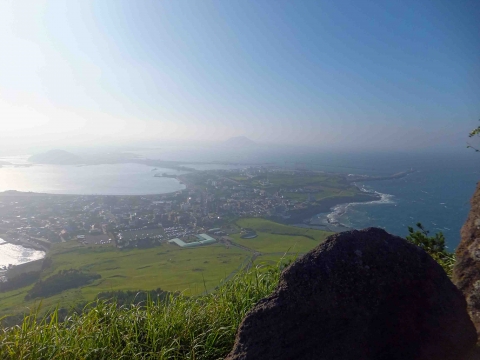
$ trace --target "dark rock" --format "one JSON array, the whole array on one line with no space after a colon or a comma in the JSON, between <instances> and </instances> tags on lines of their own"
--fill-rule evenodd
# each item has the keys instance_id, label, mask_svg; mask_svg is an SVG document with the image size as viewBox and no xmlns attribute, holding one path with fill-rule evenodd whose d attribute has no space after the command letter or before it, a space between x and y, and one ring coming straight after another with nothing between
<instances>
[{"instance_id":1,"label":"dark rock","mask_svg":"<svg viewBox=\"0 0 480 360\"><path fill-rule=\"evenodd\" d=\"M477 346L469 353L467 354L466 358L461 360L479 360L480 358L480 347L478 346Z\"/></svg>"},{"instance_id":2,"label":"dark rock","mask_svg":"<svg viewBox=\"0 0 480 360\"><path fill-rule=\"evenodd\" d=\"M247 314L239 328L234 347L227 359L292 359L359 360L364 359L407 360L432 360L461 359L474 347L476 340L475 329L466 311L466 303L461 293L449 279L442 268L423 250L401 238L389 234L382 229L370 228L360 231L351 231L330 236L327 241L296 261L283 272L278 287L272 295L262 300Z\"/></svg>"},{"instance_id":3,"label":"dark rock","mask_svg":"<svg viewBox=\"0 0 480 360\"><path fill-rule=\"evenodd\" d=\"M471 209L466 222L461 230L461 241L456 251L456 262L453 273L453 281L463 293L467 301L467 309L473 322L476 327L479 341L480 341L480 181L471 200Z\"/></svg>"}]
</instances>

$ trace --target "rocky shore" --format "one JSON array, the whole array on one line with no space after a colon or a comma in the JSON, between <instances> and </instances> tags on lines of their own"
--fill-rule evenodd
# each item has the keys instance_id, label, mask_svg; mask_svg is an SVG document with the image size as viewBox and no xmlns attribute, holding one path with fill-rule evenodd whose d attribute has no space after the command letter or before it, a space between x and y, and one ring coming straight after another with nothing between
<instances>
[{"instance_id":1,"label":"rocky shore","mask_svg":"<svg viewBox=\"0 0 480 360\"><path fill-rule=\"evenodd\" d=\"M275 217L274 220L289 225L293 224L302 223L314 216L320 213L325 213L329 212L332 207L342 204L355 203L368 202L380 200L382 198L377 194L363 193L352 196L342 197L334 197L321 200L318 204L302 209L295 210L290 213L291 214L290 218L286 219Z\"/></svg>"}]
</instances>

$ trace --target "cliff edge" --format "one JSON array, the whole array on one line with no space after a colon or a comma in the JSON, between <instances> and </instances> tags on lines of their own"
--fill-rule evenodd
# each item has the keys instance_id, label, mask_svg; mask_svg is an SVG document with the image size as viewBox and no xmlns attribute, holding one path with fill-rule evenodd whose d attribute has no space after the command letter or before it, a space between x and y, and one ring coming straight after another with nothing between
<instances>
[{"instance_id":1,"label":"cliff edge","mask_svg":"<svg viewBox=\"0 0 480 360\"><path fill-rule=\"evenodd\" d=\"M474 324L477 330L478 338L480 342L480 181L471 200L471 209L467 220L461 230L461 241L456 251L456 256L457 260L453 272L453 281L463 293L467 302L467 309Z\"/></svg>"}]
</instances>

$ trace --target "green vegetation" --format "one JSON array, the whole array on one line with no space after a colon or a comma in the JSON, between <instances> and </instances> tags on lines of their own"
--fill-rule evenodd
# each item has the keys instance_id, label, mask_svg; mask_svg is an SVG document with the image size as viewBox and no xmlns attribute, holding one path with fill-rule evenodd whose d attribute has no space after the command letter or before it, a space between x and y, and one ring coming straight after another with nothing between
<instances>
[{"instance_id":1,"label":"green vegetation","mask_svg":"<svg viewBox=\"0 0 480 360\"><path fill-rule=\"evenodd\" d=\"M238 234L232 235L232 237L235 241L237 243L262 253L272 253L280 255L284 253L297 253L302 254L307 252L319 244L319 242L303 236L287 235L277 235L258 232L258 237L251 239L241 239Z\"/></svg>"},{"instance_id":2,"label":"green vegetation","mask_svg":"<svg viewBox=\"0 0 480 360\"><path fill-rule=\"evenodd\" d=\"M244 250L233 247L228 249L220 244L192 249L182 249L175 245L165 244L155 248L147 249L120 250L110 246L85 246L75 242L56 244L49 255L52 260L51 266L43 270L40 275L42 281L64 270L75 269L79 271L100 274L100 278L80 288L68 289L54 295L49 294L41 300L44 311L56 306L65 307L74 307L79 304L94 301L98 293L109 291L135 291L139 289L148 290L160 288L170 292L184 291L187 295L195 295L216 287L222 279L238 270L242 263L250 258L251 254ZM39 300L25 299L32 285L0 293L0 315L12 315L35 307Z\"/></svg>"},{"instance_id":3,"label":"green vegetation","mask_svg":"<svg viewBox=\"0 0 480 360\"><path fill-rule=\"evenodd\" d=\"M256 178L253 182L254 186L279 188L284 187L292 187L315 186L345 187L349 185L341 175L323 174L298 174L289 171L285 172L278 172L274 174L268 174L268 176L263 176ZM261 185L260 180L268 181L269 185Z\"/></svg>"},{"instance_id":4,"label":"green vegetation","mask_svg":"<svg viewBox=\"0 0 480 360\"><path fill-rule=\"evenodd\" d=\"M303 236L312 239L312 238L318 242L324 241L326 237L334 233L325 231L313 229L290 226L278 223L260 218L247 218L245 219L241 219L236 222L237 225L243 228L247 228L252 229L258 232L268 233L273 234L290 235Z\"/></svg>"},{"instance_id":5,"label":"green vegetation","mask_svg":"<svg viewBox=\"0 0 480 360\"><path fill-rule=\"evenodd\" d=\"M237 221L237 225L245 229L251 229L255 231L258 236L252 239L242 239L240 234L235 234L231 236L236 243L265 254L275 255L277 258L283 254L302 254L309 251L321 243L332 233L324 231L312 229L289 226L258 218L252 218L248 219L241 219Z\"/></svg>"},{"instance_id":6,"label":"green vegetation","mask_svg":"<svg viewBox=\"0 0 480 360\"><path fill-rule=\"evenodd\" d=\"M279 172L265 176L260 176L246 182L252 186L260 188L272 193L282 190L282 195L288 199L303 202L310 198L314 201L320 201L327 198L336 197L353 196L359 193L359 190L348 182L343 176L330 174L304 174L288 172Z\"/></svg>"},{"instance_id":7,"label":"green vegetation","mask_svg":"<svg viewBox=\"0 0 480 360\"><path fill-rule=\"evenodd\" d=\"M30 289L25 297L25 300L35 299L41 297L48 297L69 289L81 287L97 279L101 278L100 274L83 272L75 269L71 269L69 270L62 270L54 275L42 280L37 281L34 286Z\"/></svg>"},{"instance_id":8,"label":"green vegetation","mask_svg":"<svg viewBox=\"0 0 480 360\"><path fill-rule=\"evenodd\" d=\"M236 331L245 314L262 298L270 294L277 285L281 266L269 268L255 268L249 272L243 272L211 294L199 297L171 296L164 301L147 301L143 304L118 307L115 302L99 301L85 313L75 313L61 322L57 311L39 320L36 311L25 318L21 326L4 329L0 334L0 351L3 359L193 359L223 359L232 348Z\"/></svg>"},{"instance_id":9,"label":"green vegetation","mask_svg":"<svg viewBox=\"0 0 480 360\"><path fill-rule=\"evenodd\" d=\"M429 231L425 230L421 222L416 224L418 230L415 231L412 227L408 227L409 234L406 238L407 240L423 249L436 261L440 264L450 278L452 275L453 267L455 263L455 254L448 252L446 248L444 235L440 232L435 234L435 236L429 236Z\"/></svg>"},{"instance_id":10,"label":"green vegetation","mask_svg":"<svg viewBox=\"0 0 480 360\"><path fill-rule=\"evenodd\" d=\"M102 246L84 245L77 241L55 244L44 262L36 262L34 268L24 267L27 272L35 268L35 273L22 275L16 273L12 278L13 282L7 282L0 290L0 316L14 316L25 312L41 303L40 315L57 306L65 310L72 308L81 308L87 303L94 301L98 298L105 299L109 296L125 299L140 290L145 292L156 288L169 293L181 292L188 296L195 296L215 289L223 279L229 279L244 267L249 267L254 259L254 264L275 263L284 255L289 259L309 251L323 241L330 233L312 229L289 226L258 218L239 219L230 229L251 228L260 235L254 239L240 239L240 233L231 235L234 242L245 247L229 246L220 243L203 247L188 249L182 249L175 245L166 243L150 249L118 249L112 246ZM97 275L80 284L69 286L70 282L62 282L69 276L84 276ZM261 252L261 256L254 255L254 251ZM126 300L118 301L123 304Z\"/></svg>"},{"instance_id":11,"label":"green vegetation","mask_svg":"<svg viewBox=\"0 0 480 360\"><path fill-rule=\"evenodd\" d=\"M479 136L480 138L480 126L478 126L478 127L474 129L469 133L469 137L472 138L476 136ZM472 148L474 151L479 152L480 152L480 149L473 146L469 144L468 144L467 148Z\"/></svg>"},{"instance_id":12,"label":"green vegetation","mask_svg":"<svg viewBox=\"0 0 480 360\"><path fill-rule=\"evenodd\" d=\"M235 226L255 231L259 236L253 239L241 239L239 233L232 235L233 241L248 248L227 247L221 244L185 250L169 244L152 249L119 250L112 247L87 247L74 242L55 245L41 273L41 279L33 285L0 294L0 306L20 299L27 294L32 297L47 296L43 301L53 305L77 298L76 306L69 311L60 308L46 312L30 303L32 310L23 320L21 325L3 329L0 333L0 353L3 359L61 359L68 358L95 359L221 359L232 349L236 331L245 314L262 298L270 294L276 288L282 268L302 253L310 250L323 241L330 233L318 230L289 226L258 218L239 219ZM444 234L432 235L419 223L416 231L410 226L407 240L424 249L450 274L455 257L446 251ZM92 283L77 289L58 288L71 275L79 280ZM249 249L263 253L254 260L255 267L241 272L253 258ZM53 287L39 286L51 283ZM148 291L137 289L155 289Z\"/></svg>"},{"instance_id":13,"label":"green vegetation","mask_svg":"<svg viewBox=\"0 0 480 360\"><path fill-rule=\"evenodd\" d=\"M40 276L40 271L31 271L33 272L22 273L10 279L6 282L0 283L0 293L14 290L30 285L39 280Z\"/></svg>"},{"instance_id":14,"label":"green vegetation","mask_svg":"<svg viewBox=\"0 0 480 360\"><path fill-rule=\"evenodd\" d=\"M353 196L362 193L354 186L342 175L318 173L301 173L293 171L278 171L276 172L271 172L267 175L263 174L250 178L240 175L232 175L228 178L248 187L258 188L264 190L268 193L273 194L279 192L286 198L300 202L310 201L317 202L327 198ZM220 190L217 195L221 194Z\"/></svg>"},{"instance_id":15,"label":"green vegetation","mask_svg":"<svg viewBox=\"0 0 480 360\"><path fill-rule=\"evenodd\" d=\"M149 300L165 302L171 295L179 295L176 293L173 294L162 290L163 289L157 288L159 289L148 291L139 290L135 291L112 291L102 292L97 295L96 301L103 300L109 302L114 302L118 306L126 306L131 305L146 304Z\"/></svg>"}]
</instances>

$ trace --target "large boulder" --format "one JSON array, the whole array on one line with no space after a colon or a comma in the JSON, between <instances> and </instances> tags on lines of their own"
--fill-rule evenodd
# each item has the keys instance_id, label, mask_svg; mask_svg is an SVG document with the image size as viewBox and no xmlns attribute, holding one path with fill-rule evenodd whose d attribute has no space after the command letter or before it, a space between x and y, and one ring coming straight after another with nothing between
<instances>
[{"instance_id":1,"label":"large boulder","mask_svg":"<svg viewBox=\"0 0 480 360\"><path fill-rule=\"evenodd\" d=\"M453 272L453 281L463 293L467 301L467 308L472 320L476 327L479 341L480 339L480 181L471 200L471 210L466 222L461 230L461 241L456 251L457 260Z\"/></svg>"},{"instance_id":2,"label":"large boulder","mask_svg":"<svg viewBox=\"0 0 480 360\"><path fill-rule=\"evenodd\" d=\"M474 347L476 340L476 332L466 310L466 303L461 292L456 288L439 265L423 250L401 238L389 234L382 229L370 228L365 230L346 232L330 236L327 241L296 261L283 272L277 289L273 294L259 302L245 317L239 328L234 347L227 359L293 359L358 360L365 359L406 360L432 360L461 359Z\"/></svg>"}]
</instances>

